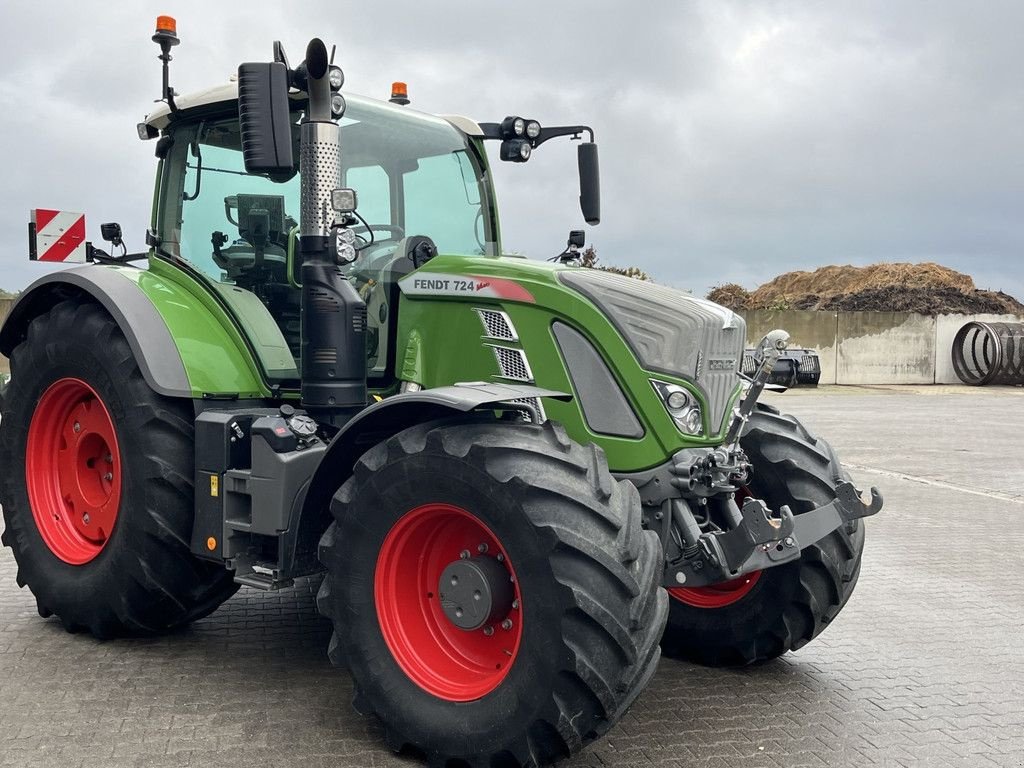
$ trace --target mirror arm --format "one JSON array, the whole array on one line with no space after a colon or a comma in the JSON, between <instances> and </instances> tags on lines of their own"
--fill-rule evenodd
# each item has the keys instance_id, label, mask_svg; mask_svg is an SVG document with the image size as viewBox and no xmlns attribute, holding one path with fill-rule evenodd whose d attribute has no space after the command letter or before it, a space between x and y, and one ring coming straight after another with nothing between
<instances>
[{"instance_id":1,"label":"mirror arm","mask_svg":"<svg viewBox=\"0 0 1024 768\"><path fill-rule=\"evenodd\" d=\"M580 135L585 132L589 134L590 143L595 143L595 137L594 132L591 127L583 125L565 126L543 127L539 136L532 143L533 147L536 148L549 139L565 136L570 136L578 139Z\"/></svg>"},{"instance_id":2,"label":"mirror arm","mask_svg":"<svg viewBox=\"0 0 1024 768\"><path fill-rule=\"evenodd\" d=\"M594 131L590 126L582 125L564 126L542 127L541 132L537 138L532 140L528 139L533 149L550 139L562 136L571 136L576 137L585 132L589 134L590 143L594 143L595 139ZM480 123L479 126L485 140L503 140L507 138L503 135L500 123Z\"/></svg>"}]
</instances>

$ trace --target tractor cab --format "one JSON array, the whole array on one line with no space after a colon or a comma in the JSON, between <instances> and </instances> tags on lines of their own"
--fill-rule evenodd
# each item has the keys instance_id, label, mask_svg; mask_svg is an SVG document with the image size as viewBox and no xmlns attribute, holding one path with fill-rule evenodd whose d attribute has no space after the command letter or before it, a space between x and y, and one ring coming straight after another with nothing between
<instances>
[{"instance_id":1,"label":"tractor cab","mask_svg":"<svg viewBox=\"0 0 1024 768\"><path fill-rule=\"evenodd\" d=\"M165 105L147 119L146 125L165 132L157 149L161 158L155 226L160 255L173 259L200 279L235 315L259 355L268 379L285 384L299 377L301 275L298 251L300 204L299 151L294 151L295 165L292 174L263 175L246 173L237 104L237 85L232 83L191 96L179 97L173 115ZM371 99L350 95L343 119L342 185L359 193L353 233L356 259L339 265L367 305L367 372L371 386L387 387L393 379L392 350L396 328L397 281L417 265L407 252L427 237L440 254L493 257L499 253L497 216L478 125L464 118L448 120ZM304 104L296 97L290 117L293 142L297 150Z\"/></svg>"}]
</instances>

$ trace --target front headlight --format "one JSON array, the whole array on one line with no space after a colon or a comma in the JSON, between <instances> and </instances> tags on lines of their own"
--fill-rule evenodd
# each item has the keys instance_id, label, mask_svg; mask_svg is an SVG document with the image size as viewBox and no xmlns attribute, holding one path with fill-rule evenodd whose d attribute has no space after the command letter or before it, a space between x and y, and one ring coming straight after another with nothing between
<instances>
[{"instance_id":1,"label":"front headlight","mask_svg":"<svg viewBox=\"0 0 1024 768\"><path fill-rule=\"evenodd\" d=\"M683 432L690 435L700 435L703 430L703 418L699 404L688 390L678 385L652 379L651 384L678 428Z\"/></svg>"}]
</instances>

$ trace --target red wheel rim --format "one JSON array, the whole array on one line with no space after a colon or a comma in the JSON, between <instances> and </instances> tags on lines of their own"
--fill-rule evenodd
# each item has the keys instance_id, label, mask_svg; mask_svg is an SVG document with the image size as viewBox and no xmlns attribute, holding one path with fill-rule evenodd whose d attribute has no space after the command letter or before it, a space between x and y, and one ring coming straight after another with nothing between
<instances>
[{"instance_id":1,"label":"red wheel rim","mask_svg":"<svg viewBox=\"0 0 1024 768\"><path fill-rule=\"evenodd\" d=\"M754 587L760 578L762 571L757 570L735 579L710 586L689 588L683 587L668 588L667 590L671 597L689 606L706 609L722 608L733 604L744 598ZM741 487L735 494L736 504L742 504L745 499L753 496L748 487Z\"/></svg>"},{"instance_id":2,"label":"red wheel rim","mask_svg":"<svg viewBox=\"0 0 1024 768\"><path fill-rule=\"evenodd\" d=\"M82 565L93 560L109 541L118 514L121 491L121 467L116 431L106 406L93 388L79 379L65 378L54 382L42 395L33 414L28 432L25 467L29 503L38 531L50 551L61 560L72 565Z\"/></svg>"},{"instance_id":3,"label":"red wheel rim","mask_svg":"<svg viewBox=\"0 0 1024 768\"><path fill-rule=\"evenodd\" d=\"M522 602L518 582L507 554L492 531L477 518L460 507L434 502L414 508L399 519L386 536L377 559L374 583L374 596L378 620L384 640L398 665L413 682L428 693L447 701L461 702L479 699L496 689L506 677L516 658L522 639ZM469 553L476 557L481 551L499 560L513 583L514 602L505 620L500 620L490 627L469 631L456 627L443 612L437 593L441 574L448 565Z\"/></svg>"},{"instance_id":4,"label":"red wheel rim","mask_svg":"<svg viewBox=\"0 0 1024 768\"><path fill-rule=\"evenodd\" d=\"M762 571L754 571L736 579L710 586L689 588L684 587L668 588L669 594L678 601L694 607L709 609L720 608L734 604L747 595L754 587L760 578Z\"/></svg>"}]
</instances>

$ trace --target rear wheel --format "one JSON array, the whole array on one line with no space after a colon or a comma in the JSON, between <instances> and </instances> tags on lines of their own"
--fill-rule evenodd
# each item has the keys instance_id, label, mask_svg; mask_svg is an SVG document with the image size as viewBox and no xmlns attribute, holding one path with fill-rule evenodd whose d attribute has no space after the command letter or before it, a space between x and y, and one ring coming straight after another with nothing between
<instances>
[{"instance_id":1,"label":"rear wheel","mask_svg":"<svg viewBox=\"0 0 1024 768\"><path fill-rule=\"evenodd\" d=\"M799 560L711 587L696 589L669 589L671 610L661 646L666 655L712 666L741 665L769 659L799 648L821 633L843 608L853 592L859 573L864 541L864 524L857 520L804 549ZM750 491L774 510L787 503L796 515L834 500L837 481L848 478L828 443L812 435L797 419L760 404L740 441L753 466Z\"/></svg>"},{"instance_id":2,"label":"rear wheel","mask_svg":"<svg viewBox=\"0 0 1024 768\"><path fill-rule=\"evenodd\" d=\"M321 541L321 559L328 570L317 604L334 625L329 658L351 670L356 686L356 709L382 718L390 747L422 753L433 766L511 766L543 764L574 753L606 731L620 718L652 675L659 657L658 642L667 612L667 597L657 584L662 554L657 538L641 528L639 499L634 488L611 478L599 449L572 444L560 427L488 422L415 426L368 451L332 501L333 523Z\"/></svg>"},{"instance_id":3,"label":"rear wheel","mask_svg":"<svg viewBox=\"0 0 1024 768\"><path fill-rule=\"evenodd\" d=\"M102 638L127 632L161 632L209 614L237 589L230 574L221 567L194 559L189 550L193 513L193 449L191 406L159 396L146 385L129 346L114 320L95 304L68 299L31 322L27 337L12 353L12 379L5 394L0 432L0 465L10 468L0 479L0 495L5 521L3 543L13 549L18 568L18 584L32 589L42 616L57 615L69 631L85 629Z\"/></svg>"}]
</instances>

